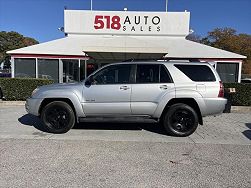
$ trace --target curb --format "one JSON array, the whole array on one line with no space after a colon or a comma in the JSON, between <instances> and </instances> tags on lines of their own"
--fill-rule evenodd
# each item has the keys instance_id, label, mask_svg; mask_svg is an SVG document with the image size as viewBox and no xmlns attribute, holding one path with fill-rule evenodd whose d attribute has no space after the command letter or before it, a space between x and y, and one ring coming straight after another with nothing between
<instances>
[{"instance_id":1,"label":"curb","mask_svg":"<svg viewBox=\"0 0 251 188\"><path fill-rule=\"evenodd\" d=\"M251 112L251 106L231 106L231 112L239 112L237 113L241 112L239 113Z\"/></svg>"},{"instance_id":2,"label":"curb","mask_svg":"<svg viewBox=\"0 0 251 188\"><path fill-rule=\"evenodd\" d=\"M20 106L25 105L25 102L27 101L4 101L0 100L0 106Z\"/></svg>"}]
</instances>

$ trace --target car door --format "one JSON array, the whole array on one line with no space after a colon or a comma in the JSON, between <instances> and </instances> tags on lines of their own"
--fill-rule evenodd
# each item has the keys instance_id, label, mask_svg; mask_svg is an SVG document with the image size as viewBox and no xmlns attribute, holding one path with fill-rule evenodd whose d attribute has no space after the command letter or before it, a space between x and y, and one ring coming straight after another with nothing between
<instances>
[{"instance_id":1,"label":"car door","mask_svg":"<svg viewBox=\"0 0 251 188\"><path fill-rule=\"evenodd\" d=\"M87 116L96 116L94 115L102 116L131 115L130 101L131 93L131 79L132 65L128 64L116 64L114 65L109 65L105 67L97 72L86 81L91 84L85 84L83 92L83 99L82 104L84 112Z\"/></svg>"},{"instance_id":2,"label":"car door","mask_svg":"<svg viewBox=\"0 0 251 188\"><path fill-rule=\"evenodd\" d=\"M164 95L168 92L172 91L174 89L174 85L167 69L163 64L151 64L148 63L144 64L137 64L136 71L136 79L134 84L132 84L131 107L133 116L134 115L153 115L157 107L159 102Z\"/></svg>"}]
</instances>

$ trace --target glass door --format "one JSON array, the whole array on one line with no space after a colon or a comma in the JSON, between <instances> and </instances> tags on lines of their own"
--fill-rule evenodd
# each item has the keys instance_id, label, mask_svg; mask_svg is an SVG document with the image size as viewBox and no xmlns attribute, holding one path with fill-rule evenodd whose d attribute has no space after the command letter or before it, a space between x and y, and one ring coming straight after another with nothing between
<instances>
[{"instance_id":1,"label":"glass door","mask_svg":"<svg viewBox=\"0 0 251 188\"><path fill-rule=\"evenodd\" d=\"M66 83L71 82L76 82L80 81L80 77L79 64L79 60L75 59L64 59L62 60L63 64L63 80L64 84L66 81Z\"/></svg>"}]
</instances>

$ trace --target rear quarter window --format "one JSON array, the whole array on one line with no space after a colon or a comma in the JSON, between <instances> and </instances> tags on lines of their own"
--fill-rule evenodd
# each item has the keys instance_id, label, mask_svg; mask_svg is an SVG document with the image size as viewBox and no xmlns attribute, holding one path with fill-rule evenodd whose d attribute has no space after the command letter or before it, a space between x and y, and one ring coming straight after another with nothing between
<instances>
[{"instance_id":1,"label":"rear quarter window","mask_svg":"<svg viewBox=\"0 0 251 188\"><path fill-rule=\"evenodd\" d=\"M214 75L212 71L208 66L204 65L187 65L175 64L174 66L177 68L193 81L200 82L207 82L216 81L215 75Z\"/></svg>"}]
</instances>

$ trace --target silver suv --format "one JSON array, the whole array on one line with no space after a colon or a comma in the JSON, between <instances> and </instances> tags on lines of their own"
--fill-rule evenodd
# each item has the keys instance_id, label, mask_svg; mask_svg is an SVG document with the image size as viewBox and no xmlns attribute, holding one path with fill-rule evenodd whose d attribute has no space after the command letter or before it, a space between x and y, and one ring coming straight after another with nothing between
<instances>
[{"instance_id":1,"label":"silver suv","mask_svg":"<svg viewBox=\"0 0 251 188\"><path fill-rule=\"evenodd\" d=\"M100 117L121 118L129 118L138 117L155 119L161 123L169 134L176 136L187 136L193 133L199 124L203 124L202 117L212 115L221 114L225 107L227 100L223 98L223 86L215 69L207 63L185 62L164 62L157 61L153 62L137 62L110 64L101 68L88 77L85 81L80 83L60 84L56 84L39 87L33 91L31 98L27 99L26 106L27 112L40 117L48 131L54 133L64 133L68 131L73 127L75 123L88 118Z\"/></svg>"}]
</instances>

